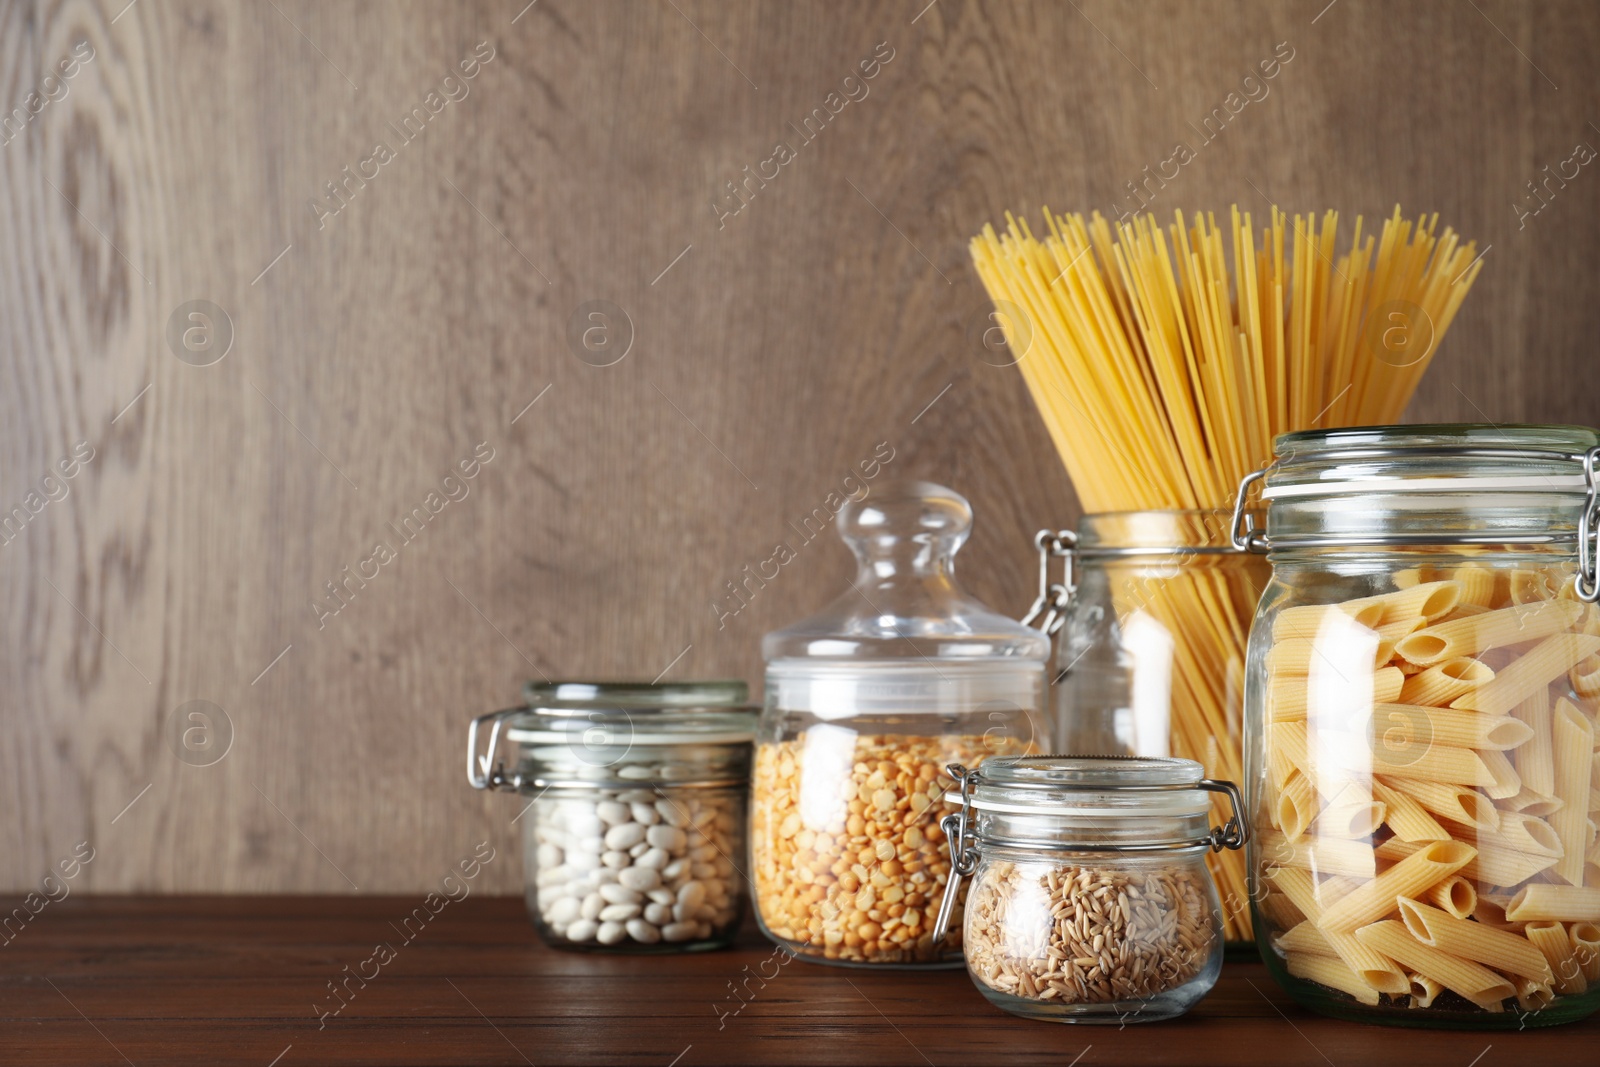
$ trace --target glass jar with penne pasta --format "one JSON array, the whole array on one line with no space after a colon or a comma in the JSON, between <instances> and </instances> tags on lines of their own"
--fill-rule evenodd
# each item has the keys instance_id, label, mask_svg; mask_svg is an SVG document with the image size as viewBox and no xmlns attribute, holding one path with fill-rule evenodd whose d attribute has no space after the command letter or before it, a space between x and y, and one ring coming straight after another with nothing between
<instances>
[{"instance_id":1,"label":"glass jar with penne pasta","mask_svg":"<svg viewBox=\"0 0 1600 1067\"><path fill-rule=\"evenodd\" d=\"M1278 438L1275 463L1241 484L1235 541L1268 555L1274 571L1252 627L1246 670L1247 794L1253 825L1251 893L1258 948L1273 974L1299 1002L1329 1015L1405 1025L1515 1029L1573 1021L1600 1009L1600 891L1600 763L1595 744L1600 695L1600 589L1594 574L1600 432L1576 427L1417 426L1306 432ZM1265 529L1255 529L1244 508L1257 481L1265 504Z\"/></svg>"}]
</instances>

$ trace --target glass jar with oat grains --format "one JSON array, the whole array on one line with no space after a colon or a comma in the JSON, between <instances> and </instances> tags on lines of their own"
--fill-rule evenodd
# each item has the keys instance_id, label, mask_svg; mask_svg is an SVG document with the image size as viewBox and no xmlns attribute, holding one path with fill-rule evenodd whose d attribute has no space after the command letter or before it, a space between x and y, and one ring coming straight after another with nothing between
<instances>
[{"instance_id":1,"label":"glass jar with oat grains","mask_svg":"<svg viewBox=\"0 0 1600 1067\"><path fill-rule=\"evenodd\" d=\"M943 486L912 482L882 487L839 512L837 529L856 554L861 569L849 589L818 615L765 637L766 702L758 728L751 808L751 872L757 917L765 934L803 958L860 966L956 966L962 961L959 937L936 944L932 933L951 863L940 820L949 810L947 764L975 766L991 755L1024 755L1046 747L1042 712L1048 642L1044 636L970 598L954 584L953 558L970 531L973 515L965 498Z\"/></svg>"}]
</instances>

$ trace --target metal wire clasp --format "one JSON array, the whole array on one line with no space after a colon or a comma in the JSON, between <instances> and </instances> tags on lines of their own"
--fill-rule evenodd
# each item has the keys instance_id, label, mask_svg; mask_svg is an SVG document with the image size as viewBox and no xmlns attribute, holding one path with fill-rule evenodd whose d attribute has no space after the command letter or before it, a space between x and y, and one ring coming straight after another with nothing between
<instances>
[{"instance_id":1,"label":"metal wire clasp","mask_svg":"<svg viewBox=\"0 0 1600 1067\"><path fill-rule=\"evenodd\" d=\"M1074 553L1078 542L1074 531L1041 529L1035 536L1034 542L1039 554L1039 587L1036 599L1020 621L1030 627L1043 614L1043 620L1037 628L1047 635L1054 635L1061 627L1065 618L1065 610L1074 589ZM1060 582L1051 582L1050 563L1053 558L1062 559L1062 573Z\"/></svg>"},{"instance_id":2,"label":"metal wire clasp","mask_svg":"<svg viewBox=\"0 0 1600 1067\"><path fill-rule=\"evenodd\" d=\"M1208 791L1225 794L1229 798L1232 814L1229 820L1222 826L1212 828L1209 835L1211 850L1218 853L1224 849L1237 850L1245 845L1249 837L1249 827L1242 814L1242 799L1238 788L1232 781L1204 779L1198 783L1198 787Z\"/></svg>"},{"instance_id":3,"label":"metal wire clasp","mask_svg":"<svg viewBox=\"0 0 1600 1067\"><path fill-rule=\"evenodd\" d=\"M1575 590L1578 597L1588 603L1600 602L1600 579L1597 575L1597 538L1600 534L1600 446L1586 452L1583 459L1587 496L1578 529L1578 546L1579 566L1575 581Z\"/></svg>"},{"instance_id":4,"label":"metal wire clasp","mask_svg":"<svg viewBox=\"0 0 1600 1067\"><path fill-rule=\"evenodd\" d=\"M1245 476L1241 481L1238 489L1229 530L1231 543L1235 549L1242 552L1265 553L1268 549L1265 531L1254 527L1254 519L1249 510L1249 498L1252 485L1265 478L1270 465Z\"/></svg>"},{"instance_id":5,"label":"metal wire clasp","mask_svg":"<svg viewBox=\"0 0 1600 1067\"><path fill-rule=\"evenodd\" d=\"M945 816L939 824L946 834L951 862L951 870L933 930L934 944L940 943L945 936L957 901L962 880L974 871L979 859L975 837L971 832L972 795L980 773L976 770L969 771L961 764L953 763L946 766L947 773L960 784L962 808Z\"/></svg>"},{"instance_id":6,"label":"metal wire clasp","mask_svg":"<svg viewBox=\"0 0 1600 1067\"><path fill-rule=\"evenodd\" d=\"M475 718L469 726L468 747L468 777L473 789L498 789L519 791L523 783L523 775L519 772L507 775L504 761L497 759L503 724L506 719L527 709L519 707L492 712ZM479 752L479 732L486 723L490 727L487 745L483 753Z\"/></svg>"}]
</instances>

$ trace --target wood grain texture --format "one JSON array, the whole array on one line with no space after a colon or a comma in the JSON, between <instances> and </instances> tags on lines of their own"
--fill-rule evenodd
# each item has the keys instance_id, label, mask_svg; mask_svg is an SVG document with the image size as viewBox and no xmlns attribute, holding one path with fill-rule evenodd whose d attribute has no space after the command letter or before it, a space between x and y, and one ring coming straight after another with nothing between
<instances>
[{"instance_id":1,"label":"wood grain texture","mask_svg":"<svg viewBox=\"0 0 1600 1067\"><path fill-rule=\"evenodd\" d=\"M988 310L964 246L981 222L1039 205L1107 210L1283 41L1295 57L1151 205L1353 210L1430 209L1489 248L1486 269L1409 415L1418 419L1600 423L1592 376L1600 317L1600 174L1588 165L1520 229L1515 203L1581 140L1600 145L1593 68L1600 14L1587 3L1116 3L754 3L509 0L467 4L70 0L0 5L0 108L21 107L82 40L94 56L0 148L0 511L20 506L79 441L94 457L0 547L6 652L0 656L0 886L20 893L86 840L98 850L81 886L98 891L415 892L484 833L511 848L513 802L468 791L460 751L468 716L512 701L523 677L759 677L758 637L832 599L849 581L846 551L819 538L734 617L715 608L743 567L762 560L883 441L895 450L888 473L937 479L969 495L979 518L961 568L976 595L1019 611L1032 595L1032 530L1074 522L1077 506L1015 370L990 366L968 327ZM633 338L625 359L605 368L579 359L568 341L579 306L603 299L625 310ZM180 361L166 338L176 311L199 299L225 309L233 345L209 367ZM224 708L233 733L226 758L206 768L177 759L175 711L195 699ZM482 443L494 455L408 544L390 530ZM893 59L808 142L794 132L881 44ZM782 140L796 157L729 218L712 201ZM335 615L315 608L383 542L396 551ZM497 891L516 891L521 874L507 863L489 874ZM473 79L443 83L482 47ZM393 156L352 181L382 141Z\"/></svg>"},{"instance_id":2,"label":"wood grain texture","mask_svg":"<svg viewBox=\"0 0 1600 1067\"><path fill-rule=\"evenodd\" d=\"M0 1056L37 1067L142 1064L441 1064L748 1065L1109 1064L1325 1067L1327 1063L1443 1067L1589 1063L1599 1024L1595 1020L1521 1032L1406 1032L1321 1018L1298 1007L1275 985L1260 962L1228 963L1214 991L1186 1017L1154 1025L1065 1026L1015 1018L988 1004L963 970L913 973L838 968L782 959L753 927L727 952L644 957L557 952L539 945L517 899L471 897L448 905L406 941L391 927L421 902L411 897L70 898L46 911L5 950L6 970L0 977ZM379 942L393 947L393 959L381 967L369 963Z\"/></svg>"}]
</instances>

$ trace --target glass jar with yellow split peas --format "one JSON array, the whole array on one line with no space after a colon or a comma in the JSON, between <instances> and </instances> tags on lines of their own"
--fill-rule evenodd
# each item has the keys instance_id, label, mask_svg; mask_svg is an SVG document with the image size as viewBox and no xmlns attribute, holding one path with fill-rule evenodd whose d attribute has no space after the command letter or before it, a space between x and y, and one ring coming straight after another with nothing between
<instances>
[{"instance_id":1,"label":"glass jar with yellow split peas","mask_svg":"<svg viewBox=\"0 0 1600 1067\"><path fill-rule=\"evenodd\" d=\"M971 528L971 508L958 493L926 482L873 487L841 507L836 524L861 564L854 582L823 613L766 637L763 650L768 663L764 712L758 724L750 806L750 875L757 918L765 934L803 959L864 966L960 966L960 936L935 944L933 930L952 865L940 820L950 811L948 764L976 767L991 755L1024 755L1047 747L1042 716L1048 638L962 594L954 582L952 560Z\"/></svg>"},{"instance_id":2,"label":"glass jar with yellow split peas","mask_svg":"<svg viewBox=\"0 0 1600 1067\"><path fill-rule=\"evenodd\" d=\"M1274 572L1253 623L1246 668L1247 798L1252 817L1251 888L1258 949L1275 978L1303 1005L1336 1017L1423 1027L1516 1029L1574 1021L1600 1009L1600 770L1596 758L1596 713L1600 706L1600 615L1595 568L1600 432L1580 427L1452 425L1379 427L1305 432L1278 437L1274 463L1241 484L1234 530L1238 545L1267 553ZM1257 482L1266 505L1264 529L1254 529L1245 507Z\"/></svg>"}]
</instances>

